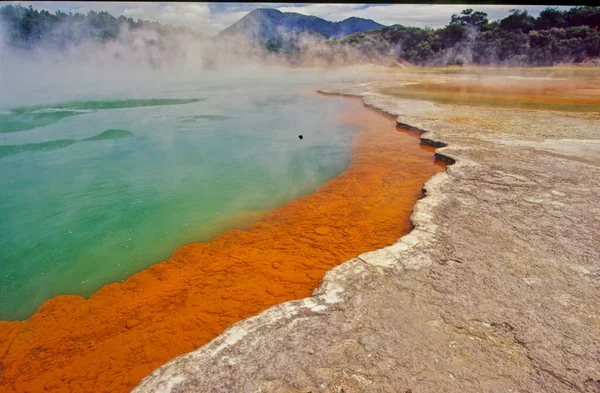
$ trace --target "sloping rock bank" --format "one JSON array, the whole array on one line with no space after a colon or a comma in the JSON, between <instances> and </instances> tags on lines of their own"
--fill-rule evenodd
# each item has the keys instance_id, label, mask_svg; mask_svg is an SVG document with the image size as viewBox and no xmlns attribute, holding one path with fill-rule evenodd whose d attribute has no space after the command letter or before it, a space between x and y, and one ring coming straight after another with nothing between
<instances>
[{"instance_id":1,"label":"sloping rock bank","mask_svg":"<svg viewBox=\"0 0 600 393\"><path fill-rule=\"evenodd\" d=\"M463 107L389 97L377 93L382 84L375 82L327 91L333 93L363 96L365 103L397 116L399 123L427 131L421 138L442 146L436 153L457 162L445 172L434 176L424 187L426 197L417 202L411 219L416 229L390 247L361 255L331 270L311 298L281 304L235 325L204 347L175 359L148 375L133 392L570 392L600 392L600 164L600 117L596 114Z\"/></svg>"}]
</instances>

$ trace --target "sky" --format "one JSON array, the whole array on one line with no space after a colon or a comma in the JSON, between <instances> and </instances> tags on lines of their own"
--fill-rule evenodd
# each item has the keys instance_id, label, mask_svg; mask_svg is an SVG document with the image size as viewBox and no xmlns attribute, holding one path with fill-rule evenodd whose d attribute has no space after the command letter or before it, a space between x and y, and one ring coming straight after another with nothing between
<instances>
[{"instance_id":1,"label":"sky","mask_svg":"<svg viewBox=\"0 0 600 393\"><path fill-rule=\"evenodd\" d=\"M12 1L3 3L20 4L27 7L31 5L40 10L86 13L91 10L106 11L115 16L123 15L128 17L176 25L188 26L204 34L213 35L234 23L255 8L274 8L284 12L294 12L307 15L314 15L330 21L340 21L352 16L370 19L385 25L400 24L406 26L438 28L447 25L452 14L457 13L466 8L487 12L490 20L502 19L509 14L509 10L514 8L527 9L531 15L536 16L547 6L492 5L467 5L445 4L441 5L423 4L323 4L283 3L216 3L122 2L95 2ZM557 7L565 10L571 7Z\"/></svg>"}]
</instances>

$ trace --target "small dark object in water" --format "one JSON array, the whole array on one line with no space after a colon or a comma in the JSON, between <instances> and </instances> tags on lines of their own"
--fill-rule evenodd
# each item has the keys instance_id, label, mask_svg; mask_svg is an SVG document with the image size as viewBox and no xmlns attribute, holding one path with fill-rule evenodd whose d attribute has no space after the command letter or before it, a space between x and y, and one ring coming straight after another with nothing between
<instances>
[{"instance_id":1,"label":"small dark object in water","mask_svg":"<svg viewBox=\"0 0 600 393\"><path fill-rule=\"evenodd\" d=\"M298 135L299 139L303 140L301 139L303 139L303 135L299 135L299 137Z\"/></svg>"}]
</instances>

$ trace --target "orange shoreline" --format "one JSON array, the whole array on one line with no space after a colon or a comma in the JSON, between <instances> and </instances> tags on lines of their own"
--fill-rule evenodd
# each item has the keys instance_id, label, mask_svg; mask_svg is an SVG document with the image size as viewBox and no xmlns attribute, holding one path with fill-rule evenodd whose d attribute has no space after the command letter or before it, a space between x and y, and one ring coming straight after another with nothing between
<instances>
[{"instance_id":1,"label":"orange shoreline","mask_svg":"<svg viewBox=\"0 0 600 393\"><path fill-rule=\"evenodd\" d=\"M408 131L396 132L393 119L363 105L361 99L333 98L346 101L348 109L338 120L352 122L361 126L353 145L353 159L348 169L338 177L321 186L315 193L293 201L271 212L244 231L232 230L207 243L193 243L177 249L171 258L132 276L124 282L106 285L87 300L77 296L61 296L48 300L27 321L0 322L0 392L125 392L130 390L147 374L170 359L198 348L218 335L230 325L281 302L306 297L320 284L323 274L333 267L364 252L390 245L411 230L409 218L415 203L420 197L423 184L433 175L445 169L445 163L434 161L433 148L421 145L418 136Z\"/></svg>"}]
</instances>

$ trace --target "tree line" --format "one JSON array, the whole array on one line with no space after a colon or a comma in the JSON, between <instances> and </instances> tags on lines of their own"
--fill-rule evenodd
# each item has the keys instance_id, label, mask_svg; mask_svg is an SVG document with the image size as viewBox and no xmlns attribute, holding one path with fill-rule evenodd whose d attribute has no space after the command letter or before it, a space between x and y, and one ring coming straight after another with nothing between
<instances>
[{"instance_id":1,"label":"tree line","mask_svg":"<svg viewBox=\"0 0 600 393\"><path fill-rule=\"evenodd\" d=\"M458 65L463 64L544 66L564 62L582 62L600 57L600 6L577 6L564 11L550 7L545 9L535 18L525 10L513 9L505 19L489 22L487 13L468 9L452 16L447 26L438 29L411 27L396 25L375 30L352 34L339 39L330 39L309 31L304 34L292 34L288 40L270 40L262 43L262 49L269 53L281 55L289 60L318 57L328 63L377 62L405 61L416 65ZM106 12L91 11L87 14L41 11L16 5L7 5L0 8L0 20L4 29L3 35L6 43L16 48L29 49L42 44L62 48L89 40L100 43L118 39L123 32L145 28L164 36L181 34L201 40L209 39L190 28L132 19L124 16L115 17ZM301 41L307 35L313 39Z\"/></svg>"},{"instance_id":2,"label":"tree line","mask_svg":"<svg viewBox=\"0 0 600 393\"><path fill-rule=\"evenodd\" d=\"M67 13L59 11L52 13L45 10L39 11L30 6L26 8L20 5L7 5L0 8L0 20L4 29L5 43L13 47L24 49L31 49L39 45L53 46L57 48L63 48L90 40L102 43L117 39L124 30L151 29L162 36L173 34L183 34L201 39L206 38L201 34L188 27L165 25L161 23L129 18L123 16L115 17L105 11L100 12L90 11L85 15L80 13Z\"/></svg>"},{"instance_id":3,"label":"tree line","mask_svg":"<svg viewBox=\"0 0 600 393\"><path fill-rule=\"evenodd\" d=\"M544 66L564 62L580 62L600 57L600 6L577 6L565 11L550 7L542 11L536 19L525 10L513 9L507 17L498 21L490 22L485 12L468 9L452 16L447 26L437 29L396 26L351 35L329 45L346 45L357 49L367 57L379 58L392 56L397 59L420 65L450 65L471 64L494 65L521 65Z\"/></svg>"}]
</instances>

